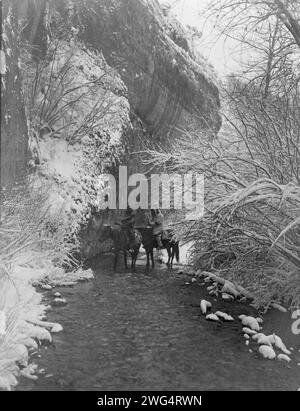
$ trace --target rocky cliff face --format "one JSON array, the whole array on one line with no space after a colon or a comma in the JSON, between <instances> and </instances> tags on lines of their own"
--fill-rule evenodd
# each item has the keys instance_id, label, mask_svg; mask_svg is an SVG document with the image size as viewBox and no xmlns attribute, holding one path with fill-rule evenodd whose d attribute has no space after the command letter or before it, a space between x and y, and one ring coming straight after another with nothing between
<instances>
[{"instance_id":1,"label":"rocky cliff face","mask_svg":"<svg viewBox=\"0 0 300 411\"><path fill-rule=\"evenodd\" d=\"M20 69L19 64L20 53L18 33L19 29L19 23L18 2L14 0L10 2L4 0L2 12L3 14L2 30L1 65L1 124L0 159L0 185L9 184L15 181L26 174L28 143L28 133L24 102Z\"/></svg>"},{"instance_id":2,"label":"rocky cliff face","mask_svg":"<svg viewBox=\"0 0 300 411\"><path fill-rule=\"evenodd\" d=\"M1 147L8 169L3 184L13 175L12 168L17 165L19 174L25 174L26 164L35 178L52 183L51 202L59 204L66 212L74 230L82 227L82 252L87 258L99 252L99 229L104 221L95 208L99 186L99 175L107 170L114 173L114 168L122 161L129 165L129 172L143 172L140 163L131 157L130 153L156 142L172 145L182 128L206 129L214 135L220 126L218 91L211 68L200 58L195 58L185 34L185 29L177 22L165 16L158 2L153 0L24 0L5 1L14 6L11 15L21 28L21 42L16 43L12 53L4 49L8 61L5 81L11 86L4 96L2 117L10 122L5 125L7 133L2 140ZM28 133L30 159L27 159ZM22 89L20 72L23 74ZM0 169L3 176L3 161Z\"/></svg>"},{"instance_id":3,"label":"rocky cliff face","mask_svg":"<svg viewBox=\"0 0 300 411\"><path fill-rule=\"evenodd\" d=\"M131 108L140 118L151 134L159 139L176 134L177 129L192 125L203 128L211 128L215 132L220 126L218 91L212 70L206 62L195 57L189 46L187 32L179 23L165 16L157 0L51 0L45 13L45 0L23 0L22 5L22 13L31 21L26 33L31 43L40 47L45 36L41 22L48 14L60 15L61 21L67 30L78 30L80 39L88 46L102 52L107 62L119 72L128 89Z\"/></svg>"},{"instance_id":4,"label":"rocky cliff face","mask_svg":"<svg viewBox=\"0 0 300 411\"><path fill-rule=\"evenodd\" d=\"M101 51L110 65L117 68L128 88L130 104L133 110L141 119L151 134L160 139L176 134L177 129L193 125L197 127L206 128L211 127L215 132L220 126L218 90L214 82L212 72L207 64L198 64L193 59L187 42L184 38L184 30L178 23L177 27L169 23L164 16L158 2L154 0L94 0L82 1L74 1L73 18L74 23L79 29L84 42Z\"/></svg>"}]
</instances>

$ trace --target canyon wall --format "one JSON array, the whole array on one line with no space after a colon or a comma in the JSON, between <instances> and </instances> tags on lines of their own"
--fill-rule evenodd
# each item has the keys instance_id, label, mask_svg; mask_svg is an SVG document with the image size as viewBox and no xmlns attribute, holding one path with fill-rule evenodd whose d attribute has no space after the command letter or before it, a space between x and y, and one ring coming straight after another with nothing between
<instances>
[{"instance_id":1,"label":"canyon wall","mask_svg":"<svg viewBox=\"0 0 300 411\"><path fill-rule=\"evenodd\" d=\"M172 147L183 130L190 128L206 131L213 139L221 125L219 94L213 69L200 55L196 57L190 46L187 31L171 16L167 16L156 0L25 0L6 2L6 21L10 24L5 31L4 41L12 33L9 46L4 43L4 54L7 62L3 80L7 86L3 91L1 116L4 120L1 144L1 181L2 185L28 173L32 179L52 185L49 191L52 204L62 205L75 231L81 228L81 252L85 257L94 256L99 248L99 229L104 221L97 211L97 191L99 187L99 175L104 172L117 173L118 164L128 164L130 172L142 172L143 168L137 156L131 152L158 144Z\"/></svg>"},{"instance_id":2,"label":"canyon wall","mask_svg":"<svg viewBox=\"0 0 300 411\"><path fill-rule=\"evenodd\" d=\"M80 31L80 35L84 42L103 52L105 58L111 66L116 67L128 88L131 107L143 122L149 132L156 138L163 140L178 134L178 130L192 125L203 128L210 128L216 132L220 125L218 89L215 84L214 74L209 64L203 60L202 64L195 61L188 45L188 40L184 41L184 30L177 21L177 27L170 25L156 0L94 0L82 1L74 1L73 20Z\"/></svg>"},{"instance_id":3,"label":"canyon wall","mask_svg":"<svg viewBox=\"0 0 300 411\"><path fill-rule=\"evenodd\" d=\"M19 5L17 0L3 1L2 14L2 31L1 54L1 130L0 153L0 186L6 184L10 184L26 175L28 144L28 137L27 122L25 114L25 110L20 69L20 57L19 38L18 34L19 30Z\"/></svg>"}]
</instances>

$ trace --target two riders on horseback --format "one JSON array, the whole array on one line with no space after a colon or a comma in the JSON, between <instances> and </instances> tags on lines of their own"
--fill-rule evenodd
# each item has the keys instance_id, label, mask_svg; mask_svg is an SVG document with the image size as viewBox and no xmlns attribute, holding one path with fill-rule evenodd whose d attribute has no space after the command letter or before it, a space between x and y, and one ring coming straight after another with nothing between
<instances>
[{"instance_id":1,"label":"two riders on horseback","mask_svg":"<svg viewBox=\"0 0 300 411\"><path fill-rule=\"evenodd\" d=\"M118 252L123 250L125 265L127 268L126 253L129 251L132 257L132 267L134 267L138 254L141 243L145 249L147 260L147 267L149 267L150 256L152 263L152 267L154 267L153 250L155 248L159 249L166 248L168 255L168 259L167 266L172 267L173 258L176 257L177 262L179 262L179 242L175 239L173 229L164 229L164 217L160 210L156 209L152 209L150 214L144 215L145 219L143 218L144 222L142 226L135 226L136 220L136 213L128 206L120 223L116 223L119 228L110 228L110 234L114 243L115 259L115 263L114 267L116 268Z\"/></svg>"}]
</instances>

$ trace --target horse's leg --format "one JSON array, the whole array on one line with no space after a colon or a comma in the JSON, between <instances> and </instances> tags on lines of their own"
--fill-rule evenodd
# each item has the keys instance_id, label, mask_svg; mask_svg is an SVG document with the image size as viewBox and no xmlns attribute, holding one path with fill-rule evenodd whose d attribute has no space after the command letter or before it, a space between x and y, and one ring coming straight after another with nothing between
<instances>
[{"instance_id":1,"label":"horse's leg","mask_svg":"<svg viewBox=\"0 0 300 411\"><path fill-rule=\"evenodd\" d=\"M171 249L171 253L169 254L171 254L171 258L170 267L172 268L174 258L175 254L175 249L172 245Z\"/></svg>"},{"instance_id":2,"label":"horse's leg","mask_svg":"<svg viewBox=\"0 0 300 411\"><path fill-rule=\"evenodd\" d=\"M127 260L127 253L125 249L124 252L124 259L125 269L128 269Z\"/></svg>"},{"instance_id":3,"label":"horse's leg","mask_svg":"<svg viewBox=\"0 0 300 411\"><path fill-rule=\"evenodd\" d=\"M167 244L166 247L168 255L168 261L166 265L168 266L166 267L169 267L171 258L171 255L170 244Z\"/></svg>"},{"instance_id":4,"label":"horse's leg","mask_svg":"<svg viewBox=\"0 0 300 411\"><path fill-rule=\"evenodd\" d=\"M150 262L150 251L147 247L146 251L146 255L147 259L146 267L149 268Z\"/></svg>"},{"instance_id":5,"label":"horse's leg","mask_svg":"<svg viewBox=\"0 0 300 411\"><path fill-rule=\"evenodd\" d=\"M151 252L151 256L152 268L154 268L155 264L154 263L153 248L152 248Z\"/></svg>"},{"instance_id":6,"label":"horse's leg","mask_svg":"<svg viewBox=\"0 0 300 411\"><path fill-rule=\"evenodd\" d=\"M134 268L135 268L136 261L137 257L137 252L135 249L134 251L131 256L132 256L132 260L131 267Z\"/></svg>"},{"instance_id":7,"label":"horse's leg","mask_svg":"<svg viewBox=\"0 0 300 411\"><path fill-rule=\"evenodd\" d=\"M134 268L136 266L136 262L139 254L140 248L140 244L135 251Z\"/></svg>"},{"instance_id":8,"label":"horse's leg","mask_svg":"<svg viewBox=\"0 0 300 411\"><path fill-rule=\"evenodd\" d=\"M135 269L136 263L138 252L138 250L135 250L132 256L132 268Z\"/></svg>"},{"instance_id":9,"label":"horse's leg","mask_svg":"<svg viewBox=\"0 0 300 411\"><path fill-rule=\"evenodd\" d=\"M118 252L119 251L115 250L114 265L114 271L116 271L117 265L118 256Z\"/></svg>"}]
</instances>

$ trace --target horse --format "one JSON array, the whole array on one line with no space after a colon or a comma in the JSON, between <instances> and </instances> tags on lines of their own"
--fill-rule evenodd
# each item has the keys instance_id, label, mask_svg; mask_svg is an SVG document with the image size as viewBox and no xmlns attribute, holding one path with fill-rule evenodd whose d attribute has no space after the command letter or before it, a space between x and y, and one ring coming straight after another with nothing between
<instances>
[{"instance_id":1,"label":"horse","mask_svg":"<svg viewBox=\"0 0 300 411\"><path fill-rule=\"evenodd\" d=\"M147 262L146 266L149 267L150 265L150 257L153 269L155 265L154 262L153 249L157 247L157 242L153 233L153 227L137 227L137 230L141 233L142 237L142 242L145 249L147 258ZM172 229L164 230L164 234L162 240L163 248L167 249L168 255L168 261L166 265L171 268L172 268L174 258L175 256L178 263L179 261L179 242L172 239L174 233Z\"/></svg>"},{"instance_id":2,"label":"horse","mask_svg":"<svg viewBox=\"0 0 300 411\"><path fill-rule=\"evenodd\" d=\"M174 257L176 258L177 263L179 263L179 241L174 239L174 233L172 229L163 230L165 235L162 235L162 243L164 248L166 248L168 255L168 262L166 263L167 267L168 267L172 268Z\"/></svg>"},{"instance_id":3,"label":"horse","mask_svg":"<svg viewBox=\"0 0 300 411\"><path fill-rule=\"evenodd\" d=\"M116 271L118 259L118 255L120 251L123 251L125 268L128 269L127 260L127 253L132 245L132 252L130 252L132 260L131 263L131 268L135 269L136 262L141 244L142 244L142 237L140 233L136 230L134 230L134 238L135 236L134 245L130 244L129 237L127 230L122 228L120 224L116 223L115 225L105 225L104 234L107 237L113 239L114 249L114 270Z\"/></svg>"}]
</instances>

